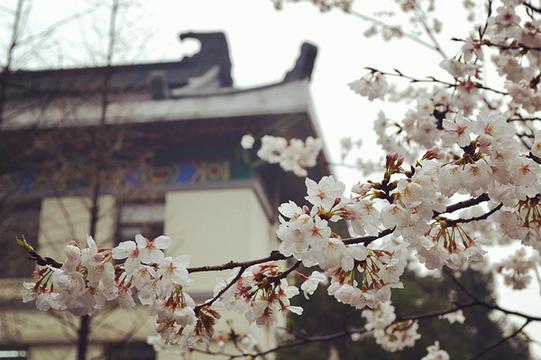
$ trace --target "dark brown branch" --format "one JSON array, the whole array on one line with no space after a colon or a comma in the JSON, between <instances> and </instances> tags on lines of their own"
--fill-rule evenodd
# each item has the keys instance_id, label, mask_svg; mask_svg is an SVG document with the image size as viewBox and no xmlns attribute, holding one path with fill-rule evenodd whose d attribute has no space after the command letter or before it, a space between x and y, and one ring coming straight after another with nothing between
<instances>
[{"instance_id":1,"label":"dark brown branch","mask_svg":"<svg viewBox=\"0 0 541 360\"><path fill-rule=\"evenodd\" d=\"M230 261L226 263L220 265L216 265L195 267L188 268L189 273L204 272L217 271L230 270L239 267L245 266L249 267L250 266L272 261L285 260L289 258L276 251L272 251L270 255L266 257L254 260L241 262Z\"/></svg>"},{"instance_id":2,"label":"dark brown branch","mask_svg":"<svg viewBox=\"0 0 541 360\"><path fill-rule=\"evenodd\" d=\"M536 156L532 153L530 152L528 156L528 158L532 159L534 161L539 164L541 164L541 158Z\"/></svg>"},{"instance_id":3,"label":"dark brown branch","mask_svg":"<svg viewBox=\"0 0 541 360\"><path fill-rule=\"evenodd\" d=\"M448 59L447 55L439 43L433 32L429 27L427 23L426 15L421 6L414 0L414 4L416 11L418 19L425 31L425 32L429 37L432 43L435 50L441 55L443 59Z\"/></svg>"},{"instance_id":4,"label":"dark brown branch","mask_svg":"<svg viewBox=\"0 0 541 360\"><path fill-rule=\"evenodd\" d=\"M443 219L446 221L447 225L452 225L462 223L467 223L476 221L485 220L490 216L499 210L503 207L503 203L501 203L489 211L481 215L470 218L464 219L461 218L457 219Z\"/></svg>"},{"instance_id":5,"label":"dark brown branch","mask_svg":"<svg viewBox=\"0 0 541 360\"><path fill-rule=\"evenodd\" d=\"M518 132L515 134L519 137L532 138L532 139L535 138L535 135L523 132Z\"/></svg>"},{"instance_id":6,"label":"dark brown branch","mask_svg":"<svg viewBox=\"0 0 541 360\"><path fill-rule=\"evenodd\" d=\"M255 359L266 355L286 349L301 346L309 343L329 341L354 334L369 334L365 328L345 330L324 335L312 336L298 336L296 340L281 344L267 350L253 353L244 353L242 352L237 354L221 352L217 352L209 350L194 349L194 351L201 352L212 355L220 355L229 357L229 359L233 359L245 357L250 357ZM416 321L437 318L444 315L468 308L477 306L500 309L497 305L491 304L482 301L474 300L467 303L459 304L449 309L431 312L422 314L399 317L388 326L391 326L406 321ZM498 344L491 345L491 349L508 340L500 340ZM541 321L541 319L527 319L527 323L534 321ZM525 325L517 331L517 335L523 329Z\"/></svg>"},{"instance_id":7,"label":"dark brown branch","mask_svg":"<svg viewBox=\"0 0 541 360\"><path fill-rule=\"evenodd\" d=\"M287 277L287 276L298 268L302 263L300 260L298 261L296 261L290 268L276 276L272 277L269 277L268 280L270 282L276 282Z\"/></svg>"},{"instance_id":8,"label":"dark brown branch","mask_svg":"<svg viewBox=\"0 0 541 360\"><path fill-rule=\"evenodd\" d=\"M534 47L521 43L514 43L510 45L501 44L497 44L486 41L482 44L490 47L494 47L498 48L502 50L513 50L534 51L541 51L541 47Z\"/></svg>"},{"instance_id":9,"label":"dark brown branch","mask_svg":"<svg viewBox=\"0 0 541 360\"><path fill-rule=\"evenodd\" d=\"M519 328L510 334L502 338L498 341L490 345L482 350L471 358L471 360L477 359L482 357L486 354L499 346L504 343L513 338L523 331L524 328L529 324L531 320L526 320L524 324Z\"/></svg>"},{"instance_id":10,"label":"dark brown branch","mask_svg":"<svg viewBox=\"0 0 541 360\"><path fill-rule=\"evenodd\" d=\"M499 305L489 303L481 299L474 294L468 289L453 275L449 269L445 268L444 267L444 271L449 278L456 284L458 288L479 305L492 310L496 310L504 313L508 315L513 315L521 317L529 321L541 321L541 317L529 315L524 313L500 307Z\"/></svg>"},{"instance_id":11,"label":"dark brown branch","mask_svg":"<svg viewBox=\"0 0 541 360\"><path fill-rule=\"evenodd\" d=\"M466 303L462 304L458 304L454 307L446 310L440 311L428 312L423 314L406 316L404 317L397 317L397 322L403 321L416 320L422 320L437 317L456 312L463 309L481 305L477 301L473 300L473 301Z\"/></svg>"},{"instance_id":12,"label":"dark brown branch","mask_svg":"<svg viewBox=\"0 0 541 360\"><path fill-rule=\"evenodd\" d=\"M522 4L527 7L531 10L538 13L541 13L541 7L536 7L529 3L525 2Z\"/></svg>"},{"instance_id":13,"label":"dark brown branch","mask_svg":"<svg viewBox=\"0 0 541 360\"><path fill-rule=\"evenodd\" d=\"M455 79L457 83L452 83L438 79L432 76L430 76L425 79L420 79L404 74L398 70L394 69L395 73L390 73L381 71L371 67L365 67L372 72L378 72L386 76L391 76L403 78L410 81L410 83L435 83L447 86L449 88L459 88L465 82ZM476 88L484 90L493 92L500 95L508 95L508 93L489 87L485 86L480 83L472 81L468 81Z\"/></svg>"},{"instance_id":14,"label":"dark brown branch","mask_svg":"<svg viewBox=\"0 0 541 360\"><path fill-rule=\"evenodd\" d=\"M19 235L21 236L17 236L16 242L19 247L24 250L30 255L29 259L36 262L37 265L44 266L50 266L56 268L61 268L62 264L58 262L54 259L49 257L42 257L26 240L23 235Z\"/></svg>"},{"instance_id":15,"label":"dark brown branch","mask_svg":"<svg viewBox=\"0 0 541 360\"><path fill-rule=\"evenodd\" d=\"M362 243L366 245L380 238L384 237L393 233L394 232L394 228L392 229L387 229L383 230L376 235L370 236L365 236L346 239L343 240L344 244L349 245Z\"/></svg>"},{"instance_id":16,"label":"dark brown branch","mask_svg":"<svg viewBox=\"0 0 541 360\"><path fill-rule=\"evenodd\" d=\"M286 260L292 257L286 257L286 256L275 250L269 256L255 260L240 262L232 261L219 265L204 266L187 268L190 273L230 270L239 267L245 266L247 267L272 261ZM349 245L358 244L362 243L366 245L376 240L392 233L395 229L386 229L375 235L350 238L343 240L344 244Z\"/></svg>"},{"instance_id":17,"label":"dark brown branch","mask_svg":"<svg viewBox=\"0 0 541 360\"><path fill-rule=\"evenodd\" d=\"M515 118L511 118L506 121L508 122L518 122L535 121L541 121L541 117L519 117Z\"/></svg>"},{"instance_id":18,"label":"dark brown branch","mask_svg":"<svg viewBox=\"0 0 541 360\"><path fill-rule=\"evenodd\" d=\"M248 267L246 266L241 266L237 275L214 297L202 304L198 305L194 308L194 312L197 314L200 310L202 308L208 306L210 306L216 301L229 289L240 279Z\"/></svg>"},{"instance_id":19,"label":"dark brown branch","mask_svg":"<svg viewBox=\"0 0 541 360\"><path fill-rule=\"evenodd\" d=\"M493 43L487 40L484 40L479 43L482 45L490 47L494 47L503 50L512 50L535 51L541 51L541 47L535 47L529 46L523 43L515 42L512 43L507 45L508 44L501 44ZM451 38L451 40L459 42L465 42L465 40L464 39L456 38Z\"/></svg>"},{"instance_id":20,"label":"dark brown branch","mask_svg":"<svg viewBox=\"0 0 541 360\"><path fill-rule=\"evenodd\" d=\"M451 213L455 211L473 206L477 205L483 202L488 201L490 200L488 196L489 195L485 193L475 198L473 198L466 200L447 206L444 213ZM440 213L434 212L434 216L437 216L443 213Z\"/></svg>"},{"instance_id":21,"label":"dark brown branch","mask_svg":"<svg viewBox=\"0 0 541 360\"><path fill-rule=\"evenodd\" d=\"M226 263L218 265L211 265L188 268L189 273L231 270L240 267L250 267L250 266L264 263L274 261L286 260L290 258L275 250L269 256L253 260L240 262L241 261L230 261ZM366 245L376 240L384 237L393 233L394 229L385 229L376 235L364 236L345 239L343 241L345 245L361 244L361 243ZM454 211L476 205L489 199L487 194L483 194L475 198L474 198L450 205L446 208L446 213L454 212ZM449 220L447 221L462 222L470 222L484 219L483 216L487 217L500 208L497 207L487 214L475 218L458 220ZM55 264L54 267L60 267L63 265L57 262L53 259L49 258L45 258L50 262L41 261L46 265L50 265ZM44 259L36 252L35 253L40 259ZM439 216L439 213L435 213L434 217Z\"/></svg>"},{"instance_id":22,"label":"dark brown branch","mask_svg":"<svg viewBox=\"0 0 541 360\"><path fill-rule=\"evenodd\" d=\"M362 334L368 332L364 329L350 331L346 330L334 333L329 334L303 338L290 342L282 344L264 351L252 354L244 354L230 355L230 359L233 359L248 356L252 356L253 358L262 357L269 354L289 348L300 346L310 343L315 342L324 342L329 341L346 336L354 334Z\"/></svg>"}]
</instances>

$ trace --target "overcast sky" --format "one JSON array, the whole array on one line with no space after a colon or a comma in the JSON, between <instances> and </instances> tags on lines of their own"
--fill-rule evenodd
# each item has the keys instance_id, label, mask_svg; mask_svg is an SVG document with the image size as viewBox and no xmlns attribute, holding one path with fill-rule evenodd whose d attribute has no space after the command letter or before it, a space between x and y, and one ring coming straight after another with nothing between
<instances>
[{"instance_id":1,"label":"overcast sky","mask_svg":"<svg viewBox=\"0 0 541 360\"><path fill-rule=\"evenodd\" d=\"M120 37L118 62L176 60L198 50L196 41L178 42L178 33L189 31L224 31L228 39L233 65L233 78L237 87L246 87L279 81L293 65L303 41L310 41L320 48L311 86L315 105L322 131L333 161L339 161L339 140L344 137L363 138L363 155L376 157L382 154L376 146L372 125L378 111L383 109L398 121L405 108L378 102L370 103L349 90L347 84L365 74L364 67L370 66L389 71L395 68L417 77L433 75L443 78L448 77L438 66L440 55L406 39L384 43L380 37L367 39L362 36L369 25L357 17L337 11L322 14L311 3L287 4L282 11L276 11L270 0L155 0L136 2L119 18ZM99 64L103 60L105 32L108 25L108 7L102 6L82 17L69 22L39 42L39 55L19 53L18 64L22 66L43 67L63 65L67 66ZM72 0L35 0L24 30L29 33L39 32L58 21L93 8L94 1ZM464 37L469 30L460 1L437 1L439 14L445 14L446 24L439 39L447 53L452 56L459 51L459 44L450 41L450 37ZM500 289L500 304L536 315L541 315L539 288L535 282L528 291L516 292ZM367 1L357 0L354 9L365 14L372 14L375 6L389 5L392 1ZM0 4L0 19L4 27L10 20L9 8L14 9L14 0L3 0ZM352 184L360 178L353 170L336 169L336 174L348 184ZM541 341L541 324L534 323L528 326L528 333ZM493 259L510 254L509 248L494 251ZM0 41L8 42L6 35Z\"/></svg>"}]
</instances>

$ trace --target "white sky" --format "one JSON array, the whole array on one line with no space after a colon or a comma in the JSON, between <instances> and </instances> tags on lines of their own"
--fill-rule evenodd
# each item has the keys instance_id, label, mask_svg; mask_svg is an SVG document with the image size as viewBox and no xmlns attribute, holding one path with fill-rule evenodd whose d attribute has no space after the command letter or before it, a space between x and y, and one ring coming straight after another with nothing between
<instances>
[{"instance_id":1,"label":"white sky","mask_svg":"<svg viewBox=\"0 0 541 360\"><path fill-rule=\"evenodd\" d=\"M195 41L180 44L177 37L179 33L189 31L224 31L228 39L233 65L233 78L237 87L247 87L278 81L293 65L302 42L307 40L320 47L312 83L313 97L323 135L334 162L339 162L339 140L344 137L363 138L363 156L372 157L382 154L376 146L372 124L380 108L399 119L405 108L380 102L370 103L348 89L347 84L365 74L364 67L371 66L387 71L398 68L405 73L421 78L428 75L447 78L445 73L437 66L441 59L439 55L409 40L383 42L379 36L371 39L364 38L363 33L369 25L361 19L338 11L322 14L310 3L286 4L283 11L275 11L270 0L153 0L130 6L128 15L120 17L119 25L123 39L119 46L122 56L118 58L118 62L176 60L187 54L196 53L198 46ZM107 7L101 7L92 14L69 23L39 42L39 57L34 54L16 53L18 64L25 66L43 67L63 65L89 65L99 63L105 47L104 41L108 20ZM94 1L74 0L35 0L25 29L32 33L93 6ZM460 1L442 1L437 1L439 15L444 13L447 22L439 39L447 53L452 56L457 53L460 45L450 41L450 37L465 37L469 29ZM509 291L499 286L500 305L541 316L541 303L538 286L535 282L530 289L520 292ZM356 0L355 10L371 15L376 5L386 10L391 1L368 1ZM1 0L0 5L0 26L9 21L9 15L3 7L14 9L14 0ZM348 184L356 183L359 175L352 170L336 169L338 176ZM526 330L533 337L541 341L541 324L533 323ZM495 249L492 258L496 259L511 253L508 249ZM4 45L9 39L4 35L0 41ZM541 348L536 346L536 353L541 353Z\"/></svg>"}]
</instances>

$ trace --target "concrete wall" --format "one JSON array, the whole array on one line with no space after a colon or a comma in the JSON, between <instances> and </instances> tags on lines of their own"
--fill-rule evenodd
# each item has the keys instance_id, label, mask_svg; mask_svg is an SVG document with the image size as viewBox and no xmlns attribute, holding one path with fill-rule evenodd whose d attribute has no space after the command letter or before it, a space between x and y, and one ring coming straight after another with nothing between
<instances>
[{"instance_id":1,"label":"concrete wall","mask_svg":"<svg viewBox=\"0 0 541 360\"><path fill-rule=\"evenodd\" d=\"M192 266L220 264L233 260L247 260L268 255L269 251L271 226L253 190L249 188L225 189L182 191L167 193L166 198L165 225L164 232L173 239L173 243L168 254L190 254ZM195 273L192 277L194 281L189 290L195 293L208 292L213 289L217 276L228 278L230 271L215 273Z\"/></svg>"},{"instance_id":2,"label":"concrete wall","mask_svg":"<svg viewBox=\"0 0 541 360\"><path fill-rule=\"evenodd\" d=\"M43 199L40 217L39 248L42 253L50 253L51 255L60 254L62 249L69 240L76 240L80 244L86 247L86 236L89 234L91 217L90 212L91 203L89 198L69 196L71 197L55 197ZM99 247L111 247L116 224L116 216L115 197L108 195L104 195L99 197L99 210L97 228L95 239Z\"/></svg>"}]
</instances>

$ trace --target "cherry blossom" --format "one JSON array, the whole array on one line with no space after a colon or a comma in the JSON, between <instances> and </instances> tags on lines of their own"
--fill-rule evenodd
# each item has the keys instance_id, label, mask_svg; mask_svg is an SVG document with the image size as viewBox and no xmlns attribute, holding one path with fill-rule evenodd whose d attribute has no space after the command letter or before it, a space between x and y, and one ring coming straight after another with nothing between
<instances>
[{"instance_id":1,"label":"cherry blossom","mask_svg":"<svg viewBox=\"0 0 541 360\"><path fill-rule=\"evenodd\" d=\"M244 149L248 150L252 148L255 142L255 140L253 136L249 134L247 134L243 136L241 140L241 145Z\"/></svg>"},{"instance_id":2,"label":"cherry blossom","mask_svg":"<svg viewBox=\"0 0 541 360\"><path fill-rule=\"evenodd\" d=\"M434 344L427 347L428 354L421 359L422 360L449 360L450 358L448 354L445 350L440 349L440 346L438 341L437 340Z\"/></svg>"},{"instance_id":3,"label":"cherry blossom","mask_svg":"<svg viewBox=\"0 0 541 360\"><path fill-rule=\"evenodd\" d=\"M445 314L440 316L439 318L448 320L450 324L457 323L463 324L465 320L466 320L462 310L457 310L457 311Z\"/></svg>"},{"instance_id":4,"label":"cherry blossom","mask_svg":"<svg viewBox=\"0 0 541 360\"><path fill-rule=\"evenodd\" d=\"M312 295L315 291L317 288L319 284L326 284L327 282L327 277L323 274L317 271L313 271L311 275L303 282L301 286L301 290L302 290L306 299L308 299L308 295Z\"/></svg>"},{"instance_id":5,"label":"cherry blossom","mask_svg":"<svg viewBox=\"0 0 541 360\"><path fill-rule=\"evenodd\" d=\"M383 99L386 93L388 88L388 84L384 77L381 73L377 72L373 72L365 78L351 82L349 86L353 91L363 96L366 96L371 102L375 99Z\"/></svg>"}]
</instances>

